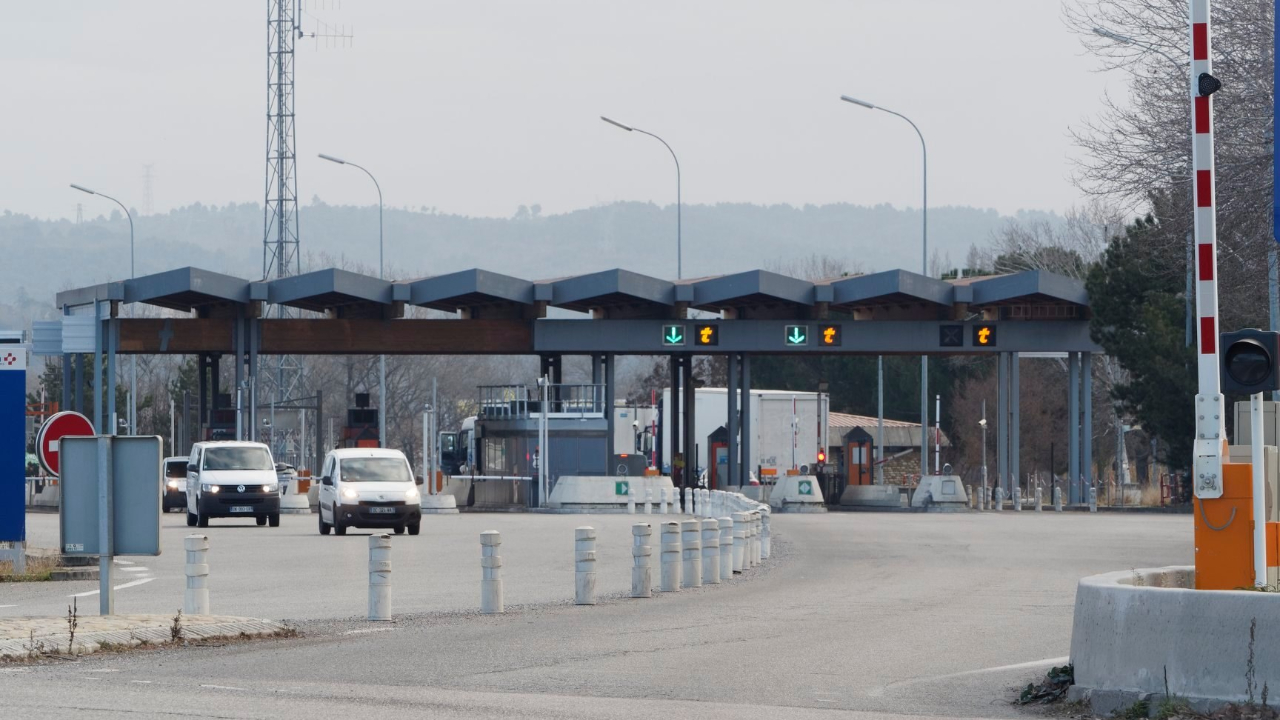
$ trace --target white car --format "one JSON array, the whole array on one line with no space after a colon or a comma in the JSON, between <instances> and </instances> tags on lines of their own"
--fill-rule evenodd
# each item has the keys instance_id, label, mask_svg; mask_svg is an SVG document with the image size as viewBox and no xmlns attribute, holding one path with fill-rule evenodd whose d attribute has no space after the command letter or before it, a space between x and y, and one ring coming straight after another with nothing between
<instances>
[{"instance_id":1,"label":"white car","mask_svg":"<svg viewBox=\"0 0 1280 720\"><path fill-rule=\"evenodd\" d=\"M331 450L324 463L319 484L319 532L326 536L331 530L338 535L344 535L348 527L367 528L391 528L397 533L419 534L421 518L420 495L410 463L402 452L393 449L350 448Z\"/></svg>"},{"instance_id":2,"label":"white car","mask_svg":"<svg viewBox=\"0 0 1280 720\"><path fill-rule=\"evenodd\" d=\"M280 496L274 461L267 445L255 442L218 441L195 443L188 459L186 488L187 526L207 527L210 518L225 517L253 517L258 525L280 526Z\"/></svg>"}]
</instances>

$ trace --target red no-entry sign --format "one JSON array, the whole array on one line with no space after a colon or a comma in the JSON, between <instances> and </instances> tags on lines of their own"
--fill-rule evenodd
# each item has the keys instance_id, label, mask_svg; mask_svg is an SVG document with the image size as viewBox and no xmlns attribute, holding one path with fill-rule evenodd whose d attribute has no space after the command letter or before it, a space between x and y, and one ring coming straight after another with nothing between
<instances>
[{"instance_id":1,"label":"red no-entry sign","mask_svg":"<svg viewBox=\"0 0 1280 720\"><path fill-rule=\"evenodd\" d=\"M41 465L50 475L59 476L59 450L61 438L71 436L92 436L96 434L90 421L82 414L70 411L55 413L42 426L37 437L38 455Z\"/></svg>"}]
</instances>

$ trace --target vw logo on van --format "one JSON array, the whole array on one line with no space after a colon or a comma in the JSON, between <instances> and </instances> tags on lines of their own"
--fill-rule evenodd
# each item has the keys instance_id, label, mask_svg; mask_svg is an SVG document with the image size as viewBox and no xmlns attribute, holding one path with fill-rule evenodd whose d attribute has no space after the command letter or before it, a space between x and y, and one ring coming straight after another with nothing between
<instances>
[{"instance_id":1,"label":"vw logo on van","mask_svg":"<svg viewBox=\"0 0 1280 720\"><path fill-rule=\"evenodd\" d=\"M245 491L245 485L241 484L237 486L237 492L244 493Z\"/></svg>"}]
</instances>

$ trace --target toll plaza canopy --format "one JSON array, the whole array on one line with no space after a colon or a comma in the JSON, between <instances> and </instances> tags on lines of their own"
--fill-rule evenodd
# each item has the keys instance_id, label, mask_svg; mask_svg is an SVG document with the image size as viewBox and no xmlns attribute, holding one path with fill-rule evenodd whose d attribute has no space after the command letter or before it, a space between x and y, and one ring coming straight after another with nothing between
<instances>
[{"instance_id":1,"label":"toll plaza canopy","mask_svg":"<svg viewBox=\"0 0 1280 720\"><path fill-rule=\"evenodd\" d=\"M1088 335L1089 302L1082 282L1042 270L945 281L902 270L811 281L762 270L673 282L620 269L534 282L476 268L409 281L388 281L336 268L272 280L248 280L190 267L66 291L56 297L65 319L38 327L36 353L91 352L65 349L61 341L99 332L89 328L95 315L110 329L103 344L120 354L280 354L561 354L606 352L626 354L737 353L936 354L1100 351ZM145 305L171 312L153 313L121 313L121 305ZM272 318L271 305L298 309L288 318Z\"/></svg>"}]
</instances>

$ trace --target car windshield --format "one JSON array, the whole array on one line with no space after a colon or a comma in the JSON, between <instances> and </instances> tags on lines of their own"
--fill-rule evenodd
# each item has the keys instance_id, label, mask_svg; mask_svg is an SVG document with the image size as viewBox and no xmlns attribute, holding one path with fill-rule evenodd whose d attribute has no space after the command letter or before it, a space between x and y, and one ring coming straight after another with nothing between
<instances>
[{"instance_id":1,"label":"car windshield","mask_svg":"<svg viewBox=\"0 0 1280 720\"><path fill-rule=\"evenodd\" d=\"M227 471L259 470L274 471L274 465L266 448L249 446L239 446L237 447L210 447L205 450L203 464L204 470Z\"/></svg>"},{"instance_id":2,"label":"car windshield","mask_svg":"<svg viewBox=\"0 0 1280 720\"><path fill-rule=\"evenodd\" d=\"M184 478L186 475L188 461L182 460L184 461L171 461L166 463L166 476L170 478Z\"/></svg>"},{"instance_id":3,"label":"car windshield","mask_svg":"<svg viewBox=\"0 0 1280 720\"><path fill-rule=\"evenodd\" d=\"M345 483L350 482L414 482L406 462L399 458L388 457L374 458L351 458L341 460L341 481Z\"/></svg>"}]
</instances>

